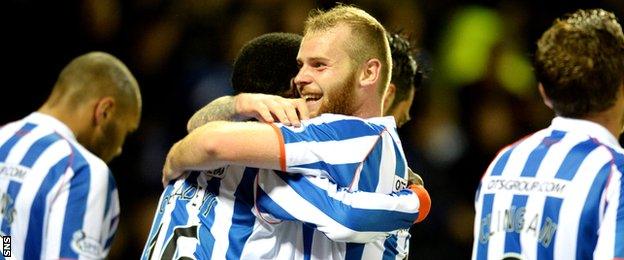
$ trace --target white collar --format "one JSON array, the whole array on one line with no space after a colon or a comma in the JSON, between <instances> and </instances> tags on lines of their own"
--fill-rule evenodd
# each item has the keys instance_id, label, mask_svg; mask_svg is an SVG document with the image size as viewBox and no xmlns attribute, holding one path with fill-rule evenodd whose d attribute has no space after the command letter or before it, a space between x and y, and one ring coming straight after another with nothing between
<instances>
[{"instance_id":1,"label":"white collar","mask_svg":"<svg viewBox=\"0 0 624 260\"><path fill-rule=\"evenodd\" d=\"M33 112L24 119L25 121L47 126L52 128L58 133L64 137L72 140L76 141L76 138L72 130L65 124L56 118L52 116L39 112Z\"/></svg>"},{"instance_id":2,"label":"white collar","mask_svg":"<svg viewBox=\"0 0 624 260\"><path fill-rule=\"evenodd\" d=\"M549 128L569 132L579 133L587 135L596 139L602 143L614 148L622 149L616 137L611 134L605 127L597 123L590 121L581 119L577 119L561 117L557 117L552 120L552 122Z\"/></svg>"}]
</instances>

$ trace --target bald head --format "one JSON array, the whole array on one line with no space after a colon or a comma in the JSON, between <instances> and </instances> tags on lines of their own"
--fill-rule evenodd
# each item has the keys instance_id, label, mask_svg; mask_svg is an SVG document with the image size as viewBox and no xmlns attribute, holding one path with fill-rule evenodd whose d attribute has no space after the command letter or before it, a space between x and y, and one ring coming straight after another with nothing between
<instances>
[{"instance_id":1,"label":"bald head","mask_svg":"<svg viewBox=\"0 0 624 260\"><path fill-rule=\"evenodd\" d=\"M91 52L73 59L61 72L56 82L53 91L45 105L52 107L61 106L65 106L70 109L75 109L91 100L107 96L113 97L118 103L120 109L130 112L136 107L141 108L141 98L137 82L126 66L119 60L112 55L102 52Z\"/></svg>"},{"instance_id":2,"label":"bald head","mask_svg":"<svg viewBox=\"0 0 624 260\"><path fill-rule=\"evenodd\" d=\"M121 61L109 54L101 52L91 52L73 59L61 72L49 98L38 111L52 116L64 123L72 130L78 142L93 153L107 162L120 153L127 134L137 129L140 119L142 102L138 85L135 78L128 69Z\"/></svg>"}]
</instances>

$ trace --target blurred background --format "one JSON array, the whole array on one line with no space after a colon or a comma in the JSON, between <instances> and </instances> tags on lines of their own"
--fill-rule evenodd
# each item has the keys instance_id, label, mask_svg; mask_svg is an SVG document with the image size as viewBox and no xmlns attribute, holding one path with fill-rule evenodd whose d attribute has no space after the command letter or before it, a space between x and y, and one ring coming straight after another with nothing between
<instances>
[{"instance_id":1,"label":"blurred background","mask_svg":"<svg viewBox=\"0 0 624 260\"><path fill-rule=\"evenodd\" d=\"M0 124L19 119L39 107L47 97L62 67L78 55L95 50L105 51L115 55L125 62L136 77L142 90L144 109L140 129L128 138L122 155L110 164L119 186L122 215L118 233L109 259L135 259L140 256L162 188L160 183L161 169L167 151L174 142L184 136L186 122L195 110L217 97L231 93L229 80L233 58L245 42L264 33L278 31L301 33L304 19L312 8L331 8L335 1L241 0L111 0L56 1L6 0L0 3L2 46L2 77L5 82L0 97ZM431 213L425 222L412 228L410 259L468 259L471 251L474 208L473 199L479 179L498 150L510 142L548 125L553 115L540 101L530 62L536 40L555 18L580 8L602 8L612 11L621 19L624 12L624 0L567 1L563 0L489 1L429 0L342 1L357 5L377 17L388 30L405 32L420 51L419 60L428 73L424 88L417 93L411 113L412 119L400 132L410 166L422 175L433 201Z\"/></svg>"}]
</instances>

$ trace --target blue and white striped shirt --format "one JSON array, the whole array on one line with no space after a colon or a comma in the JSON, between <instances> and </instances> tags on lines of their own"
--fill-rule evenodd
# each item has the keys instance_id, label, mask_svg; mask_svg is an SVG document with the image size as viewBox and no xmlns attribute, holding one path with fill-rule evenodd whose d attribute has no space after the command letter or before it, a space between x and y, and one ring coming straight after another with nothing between
<instances>
[{"instance_id":1,"label":"blue and white striped shirt","mask_svg":"<svg viewBox=\"0 0 624 260\"><path fill-rule=\"evenodd\" d=\"M527 259L624 259L624 194L622 176L624 165L624 151L614 136L604 127L589 121L556 117L549 128L540 131L502 150L486 171L476 195L476 212L474 231L473 259L501 259L506 256Z\"/></svg>"},{"instance_id":2,"label":"blue and white striped shirt","mask_svg":"<svg viewBox=\"0 0 624 260\"><path fill-rule=\"evenodd\" d=\"M383 255L383 242L390 231L408 228L418 216L419 199L411 191L401 190L405 185L406 165L395 130L385 131L387 121L394 125L392 118L368 120L326 114L306 122L302 128L291 128L276 124L283 140L283 168L293 174L277 171L231 166L202 174L195 173L166 187L160 202L142 259L178 258L183 256L201 259L247 259L270 258L276 259L345 258L347 246L345 242L332 242L328 237L341 241L378 241ZM373 184L385 183L385 187L379 189L388 195L357 190L372 190ZM389 176L379 175L380 171L388 172ZM303 221L306 225L288 220ZM392 179L380 181L383 176ZM315 234L314 228L323 232Z\"/></svg>"},{"instance_id":3,"label":"blue and white striped shirt","mask_svg":"<svg viewBox=\"0 0 624 260\"><path fill-rule=\"evenodd\" d=\"M106 164L79 144L68 127L53 117L36 112L21 120L7 124L0 129L0 235L12 237L12 257L19 259L57 259L61 258L84 259L100 259L106 257L118 225L119 207L118 195L115 182Z\"/></svg>"}]
</instances>

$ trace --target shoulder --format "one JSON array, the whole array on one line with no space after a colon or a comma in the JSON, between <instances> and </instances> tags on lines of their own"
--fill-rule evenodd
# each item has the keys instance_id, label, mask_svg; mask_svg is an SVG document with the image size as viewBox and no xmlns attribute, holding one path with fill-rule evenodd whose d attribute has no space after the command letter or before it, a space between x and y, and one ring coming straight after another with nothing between
<instances>
[{"instance_id":1,"label":"shoulder","mask_svg":"<svg viewBox=\"0 0 624 260\"><path fill-rule=\"evenodd\" d=\"M67 140L71 147L72 151L71 168L76 172L82 172L87 171L93 176L97 176L100 178L108 178L109 173L109 169L105 162L82 146L81 144L75 141L71 140Z\"/></svg>"}]
</instances>

